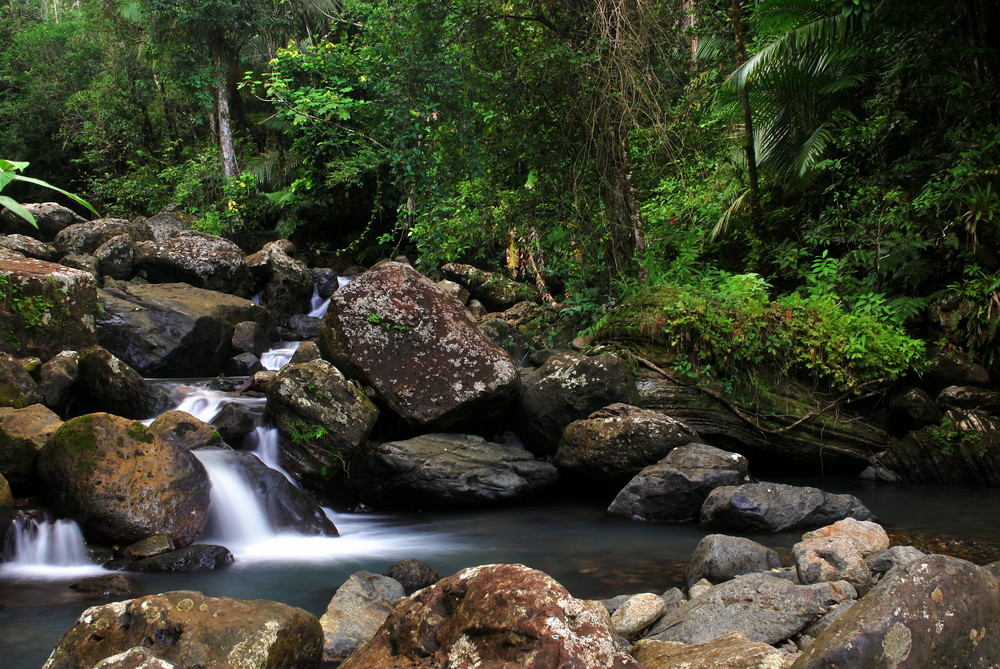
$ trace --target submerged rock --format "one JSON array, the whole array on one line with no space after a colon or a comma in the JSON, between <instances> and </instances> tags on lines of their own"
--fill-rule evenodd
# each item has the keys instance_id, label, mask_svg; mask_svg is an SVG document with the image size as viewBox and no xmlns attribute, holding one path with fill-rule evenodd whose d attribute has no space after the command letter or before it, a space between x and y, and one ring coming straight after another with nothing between
<instances>
[{"instance_id":1,"label":"submerged rock","mask_svg":"<svg viewBox=\"0 0 1000 669\"><path fill-rule=\"evenodd\" d=\"M707 527L762 532L778 532L787 530L816 528L849 517L861 520L871 520L875 516L853 495L828 493L817 488L770 483L749 483L738 486L725 486L714 489L707 497L701 511L701 524Z\"/></svg>"},{"instance_id":2,"label":"submerged rock","mask_svg":"<svg viewBox=\"0 0 1000 669\"><path fill-rule=\"evenodd\" d=\"M442 576L434 569L423 561L413 558L406 558L391 565L385 570L384 575L394 579L402 585L406 595L412 594L418 590L431 585L441 580Z\"/></svg>"}]
</instances>

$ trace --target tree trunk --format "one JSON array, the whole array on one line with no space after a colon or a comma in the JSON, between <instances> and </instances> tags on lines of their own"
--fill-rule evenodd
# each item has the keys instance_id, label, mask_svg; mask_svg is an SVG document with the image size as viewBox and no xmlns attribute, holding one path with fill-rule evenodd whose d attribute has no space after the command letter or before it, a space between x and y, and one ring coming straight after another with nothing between
<instances>
[{"instance_id":1,"label":"tree trunk","mask_svg":"<svg viewBox=\"0 0 1000 669\"><path fill-rule=\"evenodd\" d=\"M739 94L743 114L745 137L744 150L747 162L747 171L749 186L751 217L752 223L756 224L760 219L760 195L752 111L749 100L748 85L746 81L740 89ZM742 65L746 60L746 54L742 29L739 0L732 0L732 17L736 54L738 61L737 66Z\"/></svg>"},{"instance_id":2,"label":"tree trunk","mask_svg":"<svg viewBox=\"0 0 1000 669\"><path fill-rule=\"evenodd\" d=\"M229 92L225 74L225 69L221 59L216 59L217 73L217 80L215 92L219 139L223 164L223 173L227 180L235 178L238 172L230 120Z\"/></svg>"}]
</instances>

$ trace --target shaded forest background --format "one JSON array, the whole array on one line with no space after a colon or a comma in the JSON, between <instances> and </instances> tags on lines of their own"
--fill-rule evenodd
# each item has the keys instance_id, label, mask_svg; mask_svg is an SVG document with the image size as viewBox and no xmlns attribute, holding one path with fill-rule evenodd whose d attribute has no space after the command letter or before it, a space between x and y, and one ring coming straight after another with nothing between
<instances>
[{"instance_id":1,"label":"shaded forest background","mask_svg":"<svg viewBox=\"0 0 1000 669\"><path fill-rule=\"evenodd\" d=\"M996 337L1000 316L1000 51L1000 7L990 0L553 0L493 2L482 0L4 0L0 13L0 157L32 162L27 173L78 192L106 216L133 217L171 208L196 217L195 226L251 246L263 239L287 236L325 265L365 263L403 252L427 272L453 260L503 270L538 286L590 335L670 345L674 371L738 375L744 366L766 362L812 375L835 388L855 392L919 366L926 342L958 348L1000 373ZM51 199L50 194L9 189L17 200Z\"/></svg>"}]
</instances>

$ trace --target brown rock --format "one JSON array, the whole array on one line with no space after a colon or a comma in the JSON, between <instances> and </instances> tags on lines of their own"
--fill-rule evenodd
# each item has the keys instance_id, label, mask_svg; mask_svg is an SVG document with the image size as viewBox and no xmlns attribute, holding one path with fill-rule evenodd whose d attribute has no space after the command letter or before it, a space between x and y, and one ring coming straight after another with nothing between
<instances>
[{"instance_id":1,"label":"brown rock","mask_svg":"<svg viewBox=\"0 0 1000 669\"><path fill-rule=\"evenodd\" d=\"M57 415L42 405L35 404L21 409L15 409L0 407L0 471L10 481L17 483L27 482L34 477L38 455L51 436L63 423Z\"/></svg>"},{"instance_id":2,"label":"brown rock","mask_svg":"<svg viewBox=\"0 0 1000 669\"><path fill-rule=\"evenodd\" d=\"M184 411L172 410L161 414L149 425L149 430L165 441L185 450L194 450L202 448L226 448L219 432L211 425L199 419Z\"/></svg>"},{"instance_id":3,"label":"brown rock","mask_svg":"<svg viewBox=\"0 0 1000 669\"><path fill-rule=\"evenodd\" d=\"M735 632L704 643L690 645L677 642L667 642L648 639L639 641L633 648L633 656L647 669L726 669L783 669L791 666L797 656L777 649L767 644L750 641L741 633Z\"/></svg>"}]
</instances>

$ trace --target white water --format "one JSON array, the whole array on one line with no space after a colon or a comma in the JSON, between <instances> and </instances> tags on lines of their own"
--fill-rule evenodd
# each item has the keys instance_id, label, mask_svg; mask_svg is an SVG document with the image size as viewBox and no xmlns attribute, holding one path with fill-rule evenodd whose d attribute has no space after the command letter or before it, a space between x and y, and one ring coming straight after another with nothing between
<instances>
[{"instance_id":1,"label":"white water","mask_svg":"<svg viewBox=\"0 0 1000 669\"><path fill-rule=\"evenodd\" d=\"M327 314L331 299L329 298L323 299L319 293L319 285L315 284L310 306L310 311L307 315L311 317L322 318ZM338 289L342 288L349 284L353 281L354 277L342 276L337 276L338 285Z\"/></svg>"},{"instance_id":2,"label":"white water","mask_svg":"<svg viewBox=\"0 0 1000 669\"><path fill-rule=\"evenodd\" d=\"M9 529L0 572L10 575L57 579L97 574L104 570L89 560L82 532L73 520L40 521L22 515L14 521Z\"/></svg>"},{"instance_id":3,"label":"white water","mask_svg":"<svg viewBox=\"0 0 1000 669\"><path fill-rule=\"evenodd\" d=\"M274 347L263 353L260 359L261 363L265 369L274 371L278 370L283 366L288 363L300 344L300 342L277 342Z\"/></svg>"}]
</instances>

